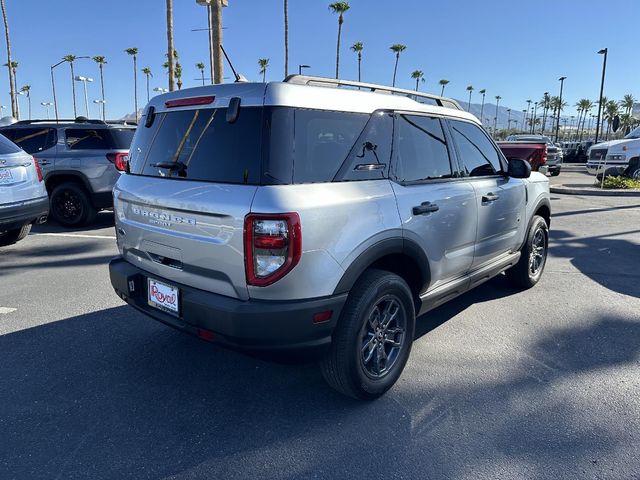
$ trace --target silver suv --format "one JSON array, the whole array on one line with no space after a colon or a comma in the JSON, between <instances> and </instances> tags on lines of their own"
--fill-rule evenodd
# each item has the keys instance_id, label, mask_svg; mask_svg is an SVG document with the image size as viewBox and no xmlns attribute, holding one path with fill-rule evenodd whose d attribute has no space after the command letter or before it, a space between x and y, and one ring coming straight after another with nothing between
<instances>
[{"instance_id":1,"label":"silver suv","mask_svg":"<svg viewBox=\"0 0 640 480\"><path fill-rule=\"evenodd\" d=\"M87 120L82 117L75 120L32 120L20 121L9 126L0 128L0 132L38 160L41 167L50 196L50 215L59 223L68 227L78 226L89 223L94 219L99 210L112 207L112 188L125 167L131 141L135 131L135 125L121 121L113 122L104 122L100 120Z\"/></svg>"},{"instance_id":2,"label":"silver suv","mask_svg":"<svg viewBox=\"0 0 640 480\"><path fill-rule=\"evenodd\" d=\"M164 323L210 341L251 349L319 349L323 376L331 386L347 395L363 399L379 397L397 381L409 357L416 317L505 271L516 284L531 288L540 278L546 261L550 210L548 179L520 159L508 162L475 117L461 110L453 100L375 85L295 75L277 83L242 83L194 88L155 97L146 108L131 147L129 173L121 176L114 189L117 241L121 256L110 263L111 282L118 295L135 308Z\"/></svg>"}]
</instances>

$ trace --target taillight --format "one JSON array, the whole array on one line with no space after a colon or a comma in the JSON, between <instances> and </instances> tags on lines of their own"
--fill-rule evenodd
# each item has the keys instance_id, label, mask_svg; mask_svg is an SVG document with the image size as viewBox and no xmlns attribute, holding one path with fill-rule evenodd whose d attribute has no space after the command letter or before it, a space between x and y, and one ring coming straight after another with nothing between
<instances>
[{"instance_id":1,"label":"taillight","mask_svg":"<svg viewBox=\"0 0 640 480\"><path fill-rule=\"evenodd\" d=\"M127 164L128 160L128 154L120 152L121 153L108 153L106 156L109 161L113 163L118 171L126 171Z\"/></svg>"},{"instance_id":2,"label":"taillight","mask_svg":"<svg viewBox=\"0 0 640 480\"><path fill-rule=\"evenodd\" d=\"M245 217L244 228L245 264L247 284L257 286L266 286L274 283L283 277L296 266L300 259L302 250L301 228L299 215L295 213L285 213L281 214L250 214Z\"/></svg>"},{"instance_id":3,"label":"taillight","mask_svg":"<svg viewBox=\"0 0 640 480\"><path fill-rule=\"evenodd\" d=\"M541 154L541 160L540 165L543 165L547 163L548 153L547 146L545 145L544 149Z\"/></svg>"},{"instance_id":4,"label":"taillight","mask_svg":"<svg viewBox=\"0 0 640 480\"><path fill-rule=\"evenodd\" d=\"M32 157L34 162L34 164L37 174L38 182L42 182L43 181L43 177L41 169L37 159L34 157Z\"/></svg>"}]
</instances>

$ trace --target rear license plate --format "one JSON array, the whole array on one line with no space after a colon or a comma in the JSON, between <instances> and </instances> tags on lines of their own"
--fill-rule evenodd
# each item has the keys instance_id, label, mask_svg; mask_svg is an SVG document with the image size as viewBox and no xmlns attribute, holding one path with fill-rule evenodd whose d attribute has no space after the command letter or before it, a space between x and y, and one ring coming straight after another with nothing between
<instances>
[{"instance_id":1,"label":"rear license plate","mask_svg":"<svg viewBox=\"0 0 640 480\"><path fill-rule=\"evenodd\" d=\"M12 183L13 181L13 176L11 170L7 168L1 168L0 171L0 184L5 184Z\"/></svg>"},{"instance_id":2,"label":"rear license plate","mask_svg":"<svg viewBox=\"0 0 640 480\"><path fill-rule=\"evenodd\" d=\"M175 287L162 283L148 277L148 304L153 307L177 315L179 312L179 289Z\"/></svg>"}]
</instances>

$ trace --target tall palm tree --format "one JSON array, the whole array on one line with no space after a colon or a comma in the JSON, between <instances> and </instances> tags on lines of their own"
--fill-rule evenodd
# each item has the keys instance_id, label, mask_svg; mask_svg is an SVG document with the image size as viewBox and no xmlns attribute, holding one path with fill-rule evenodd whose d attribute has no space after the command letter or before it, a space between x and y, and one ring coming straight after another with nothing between
<instances>
[{"instance_id":1,"label":"tall palm tree","mask_svg":"<svg viewBox=\"0 0 640 480\"><path fill-rule=\"evenodd\" d=\"M334 13L339 14L338 19L338 33L337 37L336 58L336 79L340 78L339 77L339 66L340 46L342 25L344 21L344 13L349 10L350 6L347 1L339 1L329 5L329 9Z\"/></svg>"},{"instance_id":2,"label":"tall palm tree","mask_svg":"<svg viewBox=\"0 0 640 480\"><path fill-rule=\"evenodd\" d=\"M394 69L392 86L396 87L395 86L395 83L397 70L400 54L402 52L407 48L406 45L400 44L393 44L390 48L395 54L396 59Z\"/></svg>"},{"instance_id":3,"label":"tall palm tree","mask_svg":"<svg viewBox=\"0 0 640 480\"><path fill-rule=\"evenodd\" d=\"M9 76L10 93L12 110L12 116L17 119L19 115L17 106L16 87L15 77L11 66L13 62L11 55L11 47L7 14L6 9L5 0L0 0L0 7L2 11L4 24L7 53L7 65Z\"/></svg>"},{"instance_id":4,"label":"tall palm tree","mask_svg":"<svg viewBox=\"0 0 640 480\"><path fill-rule=\"evenodd\" d=\"M148 104L150 97L150 93L149 89L150 77L153 77L152 72L150 68L149 67L145 67L141 70L144 75L145 75L146 79L146 84L147 102Z\"/></svg>"},{"instance_id":5,"label":"tall palm tree","mask_svg":"<svg viewBox=\"0 0 640 480\"><path fill-rule=\"evenodd\" d=\"M360 83L361 79L361 68L362 52L364 47L363 43L359 41L355 43L350 47L353 52L357 53L358 65L358 80Z\"/></svg>"},{"instance_id":6,"label":"tall palm tree","mask_svg":"<svg viewBox=\"0 0 640 480\"><path fill-rule=\"evenodd\" d=\"M168 81L169 91L175 91L174 76L175 75L174 68L174 58L175 54L173 32L173 0L166 0L167 33L167 51L166 58L167 56Z\"/></svg>"},{"instance_id":7,"label":"tall palm tree","mask_svg":"<svg viewBox=\"0 0 640 480\"><path fill-rule=\"evenodd\" d=\"M27 97L28 103L28 118L30 121L32 117L31 112L31 103L30 92L31 86L29 85L25 85L19 90Z\"/></svg>"},{"instance_id":8,"label":"tall palm tree","mask_svg":"<svg viewBox=\"0 0 640 480\"><path fill-rule=\"evenodd\" d=\"M546 124L547 115L550 107L550 97L548 92L545 92L542 98L539 103L543 108L542 123L541 134L544 135Z\"/></svg>"},{"instance_id":9,"label":"tall palm tree","mask_svg":"<svg viewBox=\"0 0 640 480\"><path fill-rule=\"evenodd\" d=\"M18 61L12 60L10 64L2 64L9 69L17 89L17 69L19 65ZM16 92L16 113L14 117L18 120L20 119L20 105L18 97L18 92Z\"/></svg>"},{"instance_id":10,"label":"tall palm tree","mask_svg":"<svg viewBox=\"0 0 640 480\"><path fill-rule=\"evenodd\" d=\"M499 102L502 97L498 95L496 97L495 95L496 103L496 111L494 121L494 135L498 127L497 126L498 114Z\"/></svg>"},{"instance_id":11,"label":"tall palm tree","mask_svg":"<svg viewBox=\"0 0 640 480\"><path fill-rule=\"evenodd\" d=\"M132 56L133 62L134 86L134 109L136 121L138 120L138 114L137 91L137 60L138 48L134 47L125 49L125 51L128 55Z\"/></svg>"},{"instance_id":12,"label":"tall palm tree","mask_svg":"<svg viewBox=\"0 0 640 480\"><path fill-rule=\"evenodd\" d=\"M471 96L474 89L475 88L471 85L468 85L466 88L466 89L469 93L468 105L468 109L466 110L470 111Z\"/></svg>"},{"instance_id":13,"label":"tall palm tree","mask_svg":"<svg viewBox=\"0 0 640 480\"><path fill-rule=\"evenodd\" d=\"M416 83L416 85L415 90L418 91L419 83L420 81L425 82L424 76L424 72L420 70L416 70L412 72L411 77L411 78L415 79Z\"/></svg>"},{"instance_id":14,"label":"tall palm tree","mask_svg":"<svg viewBox=\"0 0 640 480\"><path fill-rule=\"evenodd\" d=\"M608 140L611 127L613 120L619 113L619 108L618 104L615 100L611 100L604 104L605 116L607 123L606 139Z\"/></svg>"},{"instance_id":15,"label":"tall palm tree","mask_svg":"<svg viewBox=\"0 0 640 480\"><path fill-rule=\"evenodd\" d=\"M584 131L586 119L594 105L594 103L588 99L584 98L586 99L582 99L578 102L583 114L582 121L579 135L579 139L581 142Z\"/></svg>"},{"instance_id":16,"label":"tall palm tree","mask_svg":"<svg viewBox=\"0 0 640 480\"><path fill-rule=\"evenodd\" d=\"M103 68L105 64L107 64L106 58L103 56L94 56L93 59L98 65L99 67L101 87L102 105L101 103L102 118L104 121L106 116L105 113L105 96L104 85Z\"/></svg>"},{"instance_id":17,"label":"tall palm tree","mask_svg":"<svg viewBox=\"0 0 640 480\"><path fill-rule=\"evenodd\" d=\"M480 89L478 93L482 94L481 114L481 124L483 124L483 113L484 105L485 101L486 89Z\"/></svg>"},{"instance_id":18,"label":"tall palm tree","mask_svg":"<svg viewBox=\"0 0 640 480\"><path fill-rule=\"evenodd\" d=\"M444 96L444 91L447 84L451 82L450 81L446 79L442 79L438 81L441 86L441 96Z\"/></svg>"},{"instance_id":19,"label":"tall palm tree","mask_svg":"<svg viewBox=\"0 0 640 480\"><path fill-rule=\"evenodd\" d=\"M288 34L288 0L284 0L284 37L285 59L284 65L285 73L285 79L288 75L288 55L289 51Z\"/></svg>"},{"instance_id":20,"label":"tall palm tree","mask_svg":"<svg viewBox=\"0 0 640 480\"><path fill-rule=\"evenodd\" d=\"M72 89L73 105L74 118L76 118L77 114L76 99L75 86L74 63L77 57L72 54L68 54L63 57L64 61L68 62L70 66L71 78Z\"/></svg>"},{"instance_id":21,"label":"tall palm tree","mask_svg":"<svg viewBox=\"0 0 640 480\"><path fill-rule=\"evenodd\" d=\"M182 67L179 61L176 61L175 67L175 71L176 83L178 90L181 90L183 84L182 79Z\"/></svg>"},{"instance_id":22,"label":"tall palm tree","mask_svg":"<svg viewBox=\"0 0 640 480\"><path fill-rule=\"evenodd\" d=\"M201 62L197 63L196 62L196 67L199 71L200 69L201 75L202 84L204 87L205 83L205 79L204 74L205 64Z\"/></svg>"},{"instance_id":23,"label":"tall palm tree","mask_svg":"<svg viewBox=\"0 0 640 480\"><path fill-rule=\"evenodd\" d=\"M266 80L266 72L269 65L269 59L267 58L261 58L258 60L258 64L260 68L260 69L259 73L262 74L262 80L264 84Z\"/></svg>"},{"instance_id":24,"label":"tall palm tree","mask_svg":"<svg viewBox=\"0 0 640 480\"><path fill-rule=\"evenodd\" d=\"M620 107L624 108L625 109L624 113L626 114L630 114L636 101L632 94L628 94L624 95L623 99L620 103Z\"/></svg>"}]
</instances>

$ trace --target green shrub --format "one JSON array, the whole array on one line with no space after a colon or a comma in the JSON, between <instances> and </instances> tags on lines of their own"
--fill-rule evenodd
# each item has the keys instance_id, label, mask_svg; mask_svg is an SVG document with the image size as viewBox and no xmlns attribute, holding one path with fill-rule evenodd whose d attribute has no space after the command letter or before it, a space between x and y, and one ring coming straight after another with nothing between
<instances>
[{"instance_id":1,"label":"green shrub","mask_svg":"<svg viewBox=\"0 0 640 480\"><path fill-rule=\"evenodd\" d=\"M604 181L603 188L610 189L640 189L640 180L635 180L625 177L618 176L620 177L607 176ZM601 181L597 180L594 184L595 187L601 187Z\"/></svg>"}]
</instances>

